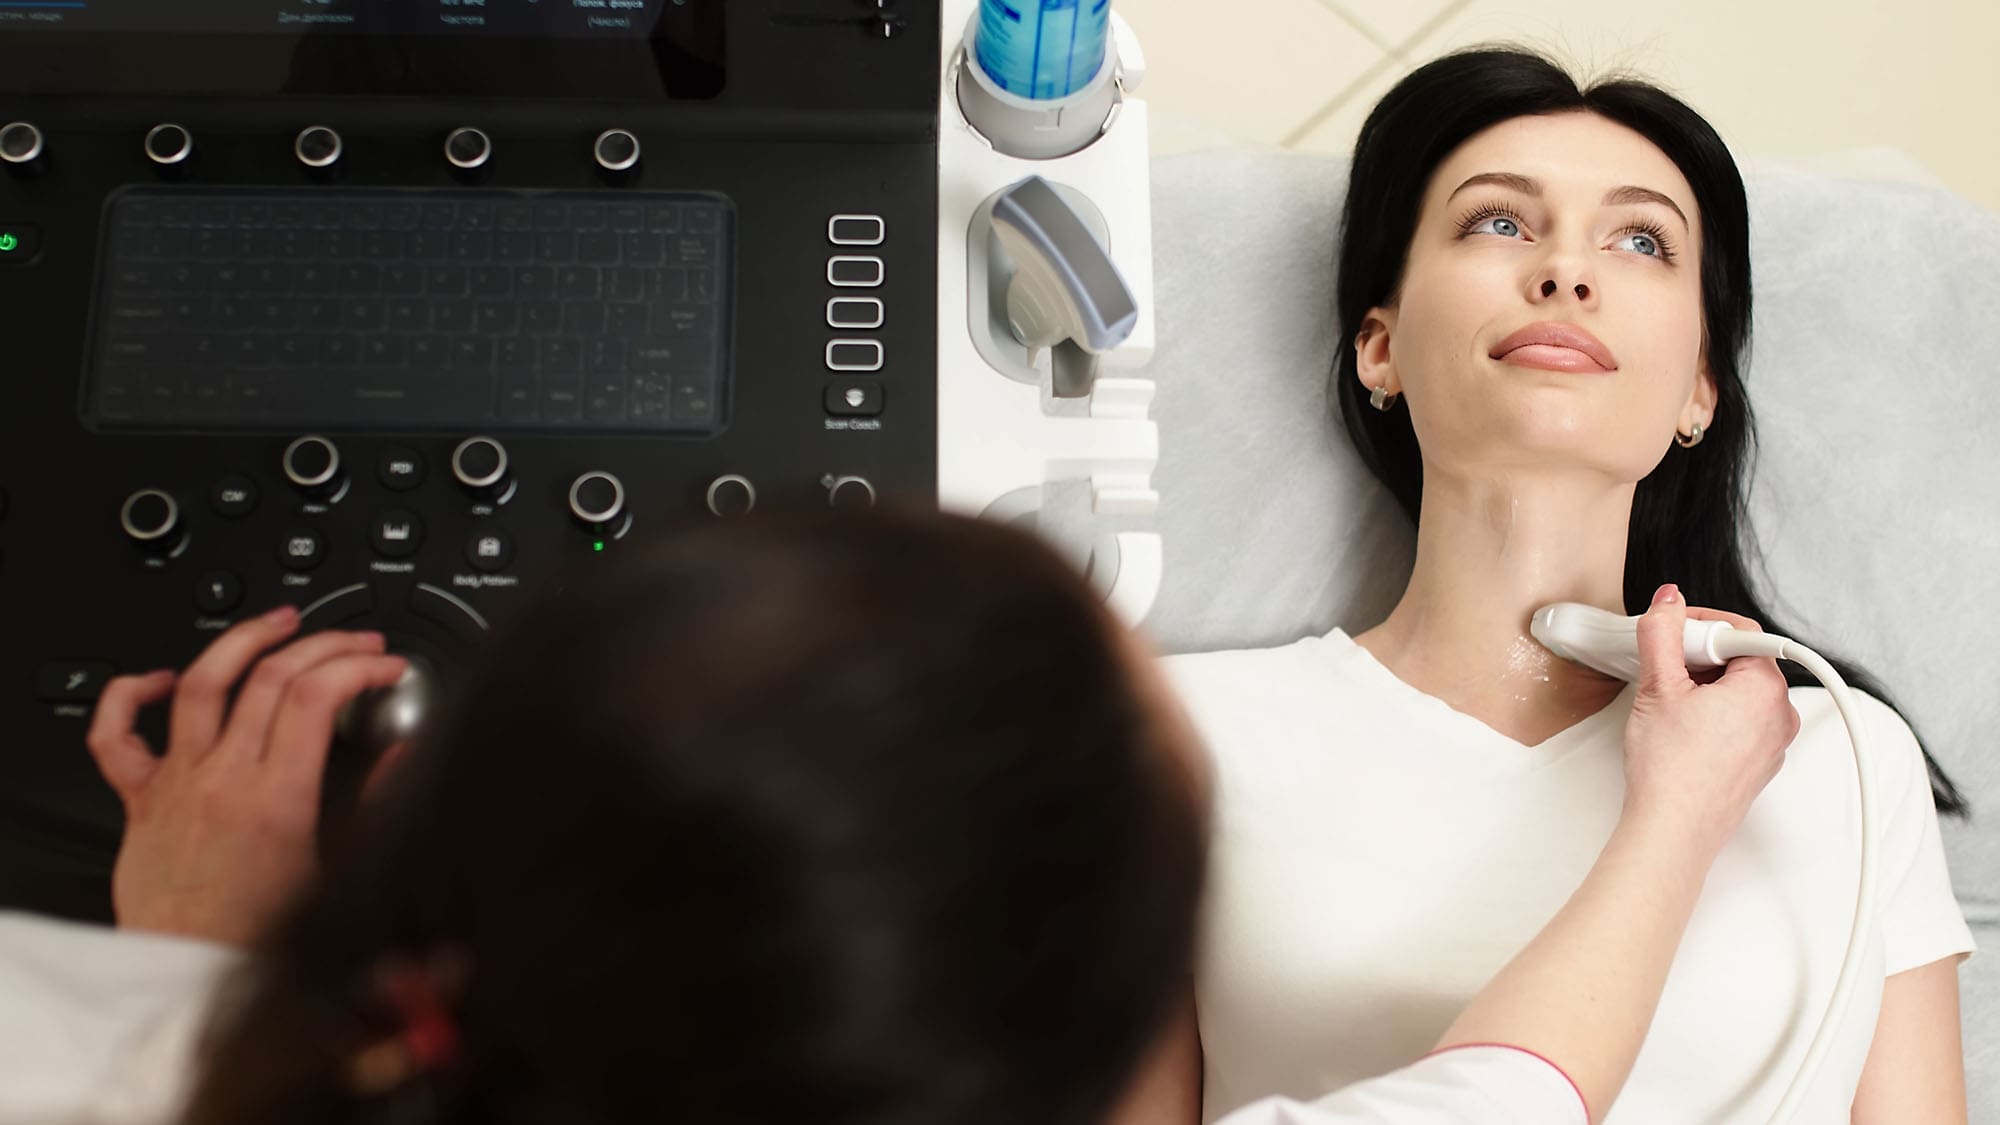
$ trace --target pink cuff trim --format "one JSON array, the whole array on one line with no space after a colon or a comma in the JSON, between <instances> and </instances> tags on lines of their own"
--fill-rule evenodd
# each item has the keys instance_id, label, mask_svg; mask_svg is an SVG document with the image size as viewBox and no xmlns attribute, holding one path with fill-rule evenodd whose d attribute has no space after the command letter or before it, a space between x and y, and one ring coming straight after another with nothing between
<instances>
[{"instance_id":1,"label":"pink cuff trim","mask_svg":"<svg viewBox=\"0 0 2000 1125\"><path fill-rule=\"evenodd\" d=\"M1433 1051L1423 1057L1428 1058L1454 1051L1475 1048L1501 1048L1525 1054L1539 1060L1562 1076L1576 1095L1584 1110L1586 1121L1596 1121L1580 1088L1564 1069L1539 1052L1513 1044L1490 1042L1486 1043L1466 1043L1456 1044Z\"/></svg>"}]
</instances>

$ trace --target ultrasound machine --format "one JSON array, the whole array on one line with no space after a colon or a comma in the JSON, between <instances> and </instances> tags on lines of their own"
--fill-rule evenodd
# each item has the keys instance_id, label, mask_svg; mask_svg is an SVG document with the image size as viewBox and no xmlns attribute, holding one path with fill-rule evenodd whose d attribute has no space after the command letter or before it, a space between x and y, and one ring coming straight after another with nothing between
<instances>
[{"instance_id":1,"label":"ultrasound machine","mask_svg":"<svg viewBox=\"0 0 2000 1125\"><path fill-rule=\"evenodd\" d=\"M0 907L103 919L121 812L83 746L91 706L110 676L183 665L232 623L282 603L301 607L306 629L377 628L428 677L444 682L528 590L654 529L781 504L867 506L892 500L1011 520L1034 512L1053 481L1083 481L1091 513L1105 517L1088 569L1114 607L1142 618L1160 582L1161 543L1145 529L1158 450L1144 365L1153 345L1148 154L1139 44L1114 16L1100 66L1061 90L1013 89L980 59L1036 7L939 0L0 0L0 850ZM379 741L399 732L385 711L353 722ZM1101 17L1108 0L1084 1L1070 18Z\"/></svg>"}]
</instances>

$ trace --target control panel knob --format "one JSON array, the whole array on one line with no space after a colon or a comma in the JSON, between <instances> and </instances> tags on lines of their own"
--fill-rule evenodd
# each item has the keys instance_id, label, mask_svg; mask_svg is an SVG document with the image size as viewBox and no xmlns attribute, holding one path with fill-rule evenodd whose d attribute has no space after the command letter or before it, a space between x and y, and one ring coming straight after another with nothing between
<instances>
[{"instance_id":1,"label":"control panel knob","mask_svg":"<svg viewBox=\"0 0 2000 1125\"><path fill-rule=\"evenodd\" d=\"M17 121L0 126L0 160L13 165L26 165L38 159L44 152L44 138L40 129L32 123Z\"/></svg>"},{"instance_id":2,"label":"control panel knob","mask_svg":"<svg viewBox=\"0 0 2000 1125\"><path fill-rule=\"evenodd\" d=\"M504 496L511 484L510 459L504 446L492 437L479 436L463 440L454 450L450 460L452 474L461 487L476 498L489 499Z\"/></svg>"},{"instance_id":3,"label":"control panel knob","mask_svg":"<svg viewBox=\"0 0 2000 1125\"><path fill-rule=\"evenodd\" d=\"M493 153L493 143L489 135L482 130L474 127L461 127L450 133L446 140L444 149L445 157L452 166L458 169L468 171L480 168L487 164Z\"/></svg>"},{"instance_id":4,"label":"control panel knob","mask_svg":"<svg viewBox=\"0 0 2000 1125\"><path fill-rule=\"evenodd\" d=\"M325 498L337 495L345 485L342 459L336 446L326 437L310 435L295 440L285 449L282 460L282 470L287 480L308 497Z\"/></svg>"},{"instance_id":5,"label":"control panel knob","mask_svg":"<svg viewBox=\"0 0 2000 1125\"><path fill-rule=\"evenodd\" d=\"M827 485L830 505L837 509L863 509L875 507L878 499L876 489L867 479L857 476L843 476L832 479Z\"/></svg>"},{"instance_id":6,"label":"control panel knob","mask_svg":"<svg viewBox=\"0 0 2000 1125\"><path fill-rule=\"evenodd\" d=\"M125 501L120 512L120 528L133 542L148 550L164 554L175 550L184 538L179 505L171 495L161 490L148 488L132 493Z\"/></svg>"},{"instance_id":7,"label":"control panel knob","mask_svg":"<svg viewBox=\"0 0 2000 1125\"><path fill-rule=\"evenodd\" d=\"M615 173L628 171L638 164L641 156L641 146L638 137L628 130L614 128L605 131L598 136L594 144L594 153L596 161L604 170Z\"/></svg>"},{"instance_id":8,"label":"control panel knob","mask_svg":"<svg viewBox=\"0 0 2000 1125\"><path fill-rule=\"evenodd\" d=\"M184 127L174 123L163 123L153 127L147 134L144 141L144 151L149 160L164 168L182 165L191 158L194 148L192 133Z\"/></svg>"},{"instance_id":9,"label":"control panel knob","mask_svg":"<svg viewBox=\"0 0 2000 1125\"><path fill-rule=\"evenodd\" d=\"M706 494L706 506L716 516L737 516L747 514L754 510L757 500L757 493L753 484L743 476L731 474L719 477L709 485Z\"/></svg>"},{"instance_id":10,"label":"control panel knob","mask_svg":"<svg viewBox=\"0 0 2000 1125\"><path fill-rule=\"evenodd\" d=\"M294 151L297 159L308 168L315 170L329 168L340 160L344 150L344 143L339 133L330 127L317 125L304 128L295 138Z\"/></svg>"},{"instance_id":11,"label":"control panel knob","mask_svg":"<svg viewBox=\"0 0 2000 1125\"><path fill-rule=\"evenodd\" d=\"M336 715L335 733L338 738L359 742L370 754L370 765L374 756L396 745L415 741L435 705L436 675L421 657L406 656L408 663L405 673L394 685L365 692L347 704Z\"/></svg>"},{"instance_id":12,"label":"control panel knob","mask_svg":"<svg viewBox=\"0 0 2000 1125\"><path fill-rule=\"evenodd\" d=\"M621 481L612 473L601 471L590 471L576 478L568 492L568 505L573 518L586 528L595 531L616 523L625 515L626 494Z\"/></svg>"}]
</instances>

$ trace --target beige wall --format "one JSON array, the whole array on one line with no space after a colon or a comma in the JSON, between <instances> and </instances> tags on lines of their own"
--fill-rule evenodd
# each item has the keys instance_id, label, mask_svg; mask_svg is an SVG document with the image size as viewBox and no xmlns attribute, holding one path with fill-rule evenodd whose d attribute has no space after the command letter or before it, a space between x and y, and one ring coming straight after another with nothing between
<instances>
[{"instance_id":1,"label":"beige wall","mask_svg":"<svg viewBox=\"0 0 2000 1125\"><path fill-rule=\"evenodd\" d=\"M1145 93L1156 113L1156 150L1165 153L1219 143L1278 145L1305 151L1345 152L1372 102L1415 65L1457 46L1496 39L1524 41L1587 71L1630 67L1675 90L1713 122L1741 160L1785 159L1898 178L1931 178L2000 215L2000 0L1339 0L1113 0L1145 44L1150 72Z\"/></svg>"}]
</instances>

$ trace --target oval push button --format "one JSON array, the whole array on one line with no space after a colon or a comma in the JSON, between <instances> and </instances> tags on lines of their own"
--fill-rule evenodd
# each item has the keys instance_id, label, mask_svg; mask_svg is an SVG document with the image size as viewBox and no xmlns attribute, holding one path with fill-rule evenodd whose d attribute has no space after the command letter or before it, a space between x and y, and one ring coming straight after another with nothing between
<instances>
[{"instance_id":1,"label":"oval push button","mask_svg":"<svg viewBox=\"0 0 2000 1125\"><path fill-rule=\"evenodd\" d=\"M490 573L502 571L511 564L514 554L514 546L510 536L505 532L496 528L477 531L467 541L465 556L468 565L481 572Z\"/></svg>"},{"instance_id":2,"label":"oval push button","mask_svg":"<svg viewBox=\"0 0 2000 1125\"><path fill-rule=\"evenodd\" d=\"M218 570L204 575L196 586L195 599L197 608L207 614L225 614L235 609L243 602L244 586L240 577L230 571Z\"/></svg>"},{"instance_id":3,"label":"oval push button","mask_svg":"<svg viewBox=\"0 0 2000 1125\"><path fill-rule=\"evenodd\" d=\"M325 540L319 533L310 529L298 529L288 534L279 545L279 563L287 569L299 572L312 570L325 560Z\"/></svg>"},{"instance_id":4,"label":"oval push button","mask_svg":"<svg viewBox=\"0 0 2000 1125\"><path fill-rule=\"evenodd\" d=\"M384 451L378 464L377 478L384 487L397 492L409 491L420 486L426 477L426 467L423 457L414 450L398 447Z\"/></svg>"},{"instance_id":5,"label":"oval push button","mask_svg":"<svg viewBox=\"0 0 2000 1125\"><path fill-rule=\"evenodd\" d=\"M92 661L63 661L43 664L38 671L35 682L35 694L37 698L49 702L88 702L98 698L108 680L115 675L115 669L109 663Z\"/></svg>"},{"instance_id":6,"label":"oval push button","mask_svg":"<svg viewBox=\"0 0 2000 1125\"><path fill-rule=\"evenodd\" d=\"M371 525L371 543L376 552L386 558L395 559L406 558L416 553L423 541L423 527L420 518L413 512L399 509L384 513L376 518Z\"/></svg>"},{"instance_id":7,"label":"oval push button","mask_svg":"<svg viewBox=\"0 0 2000 1125\"><path fill-rule=\"evenodd\" d=\"M232 475L218 482L210 492L210 507L218 515L232 519L242 518L251 514L257 506L258 492L255 482L246 476Z\"/></svg>"},{"instance_id":8,"label":"oval push button","mask_svg":"<svg viewBox=\"0 0 2000 1125\"><path fill-rule=\"evenodd\" d=\"M883 387L873 383L854 381L834 384L827 388L825 394L825 406L828 414L837 417L875 417L883 414Z\"/></svg>"}]
</instances>

